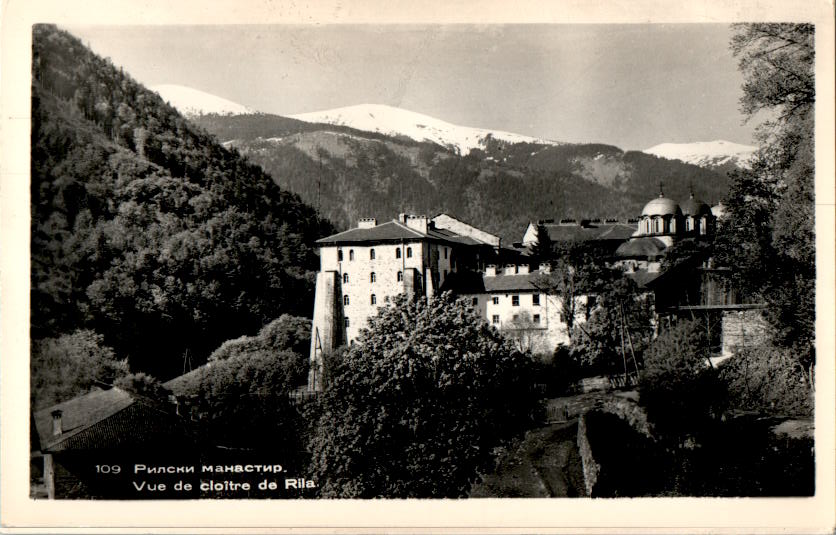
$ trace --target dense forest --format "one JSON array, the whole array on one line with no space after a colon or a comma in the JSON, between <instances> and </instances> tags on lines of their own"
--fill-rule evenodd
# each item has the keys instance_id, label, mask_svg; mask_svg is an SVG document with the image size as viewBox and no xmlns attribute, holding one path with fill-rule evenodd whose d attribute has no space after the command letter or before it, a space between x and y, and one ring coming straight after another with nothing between
<instances>
[{"instance_id":1,"label":"dense forest","mask_svg":"<svg viewBox=\"0 0 836 535\"><path fill-rule=\"evenodd\" d=\"M520 240L529 221L547 218L628 218L637 216L645 202L659 192L660 181L667 196L684 200L692 187L696 195L714 204L728 193L727 175L683 163L602 144L567 144L552 146L524 143L513 144L490 138L483 148L462 156L438 145L337 126L308 123L268 114L230 116L202 115L192 120L258 164L278 181L279 185L294 192L341 228L353 226L360 217L389 219L404 211L431 214L445 212L504 237L505 244Z\"/></svg>"},{"instance_id":2,"label":"dense forest","mask_svg":"<svg viewBox=\"0 0 836 535\"><path fill-rule=\"evenodd\" d=\"M182 117L177 111L105 59L96 56L71 35L51 25L37 25L33 31L32 122L31 139L31 319L33 348L40 339L55 338L82 330L128 360L131 371L149 373L163 380L183 372L184 360L196 366L225 340L253 333L284 313L309 316L313 301L313 272L319 267L313 241L334 231L333 226L296 195L280 188L270 176Z\"/></svg>"}]
</instances>

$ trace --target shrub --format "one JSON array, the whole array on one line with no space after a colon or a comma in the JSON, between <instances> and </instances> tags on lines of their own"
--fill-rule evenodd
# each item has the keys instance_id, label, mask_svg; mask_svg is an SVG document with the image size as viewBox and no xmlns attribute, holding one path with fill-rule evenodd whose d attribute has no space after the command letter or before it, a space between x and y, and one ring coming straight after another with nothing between
<instances>
[{"instance_id":1,"label":"shrub","mask_svg":"<svg viewBox=\"0 0 836 535\"><path fill-rule=\"evenodd\" d=\"M741 409L810 417L813 412L813 391L811 387L811 381L798 361L790 354L788 349L767 345L747 349L721 364L720 369L720 377L727 387L732 406Z\"/></svg>"},{"instance_id":2,"label":"shrub","mask_svg":"<svg viewBox=\"0 0 836 535\"><path fill-rule=\"evenodd\" d=\"M726 396L709 361L709 342L700 321L680 319L669 329L660 334L644 354L644 369L641 376L640 399L647 411L649 419L659 433L674 438L698 434L711 418L721 412Z\"/></svg>"},{"instance_id":3,"label":"shrub","mask_svg":"<svg viewBox=\"0 0 836 535\"><path fill-rule=\"evenodd\" d=\"M313 456L311 473L322 483L321 491L325 497L464 497L479 470L492 461L492 449L504 439L514 436L531 424L536 403L530 388L532 358L515 350L512 344L486 323L462 300L456 301L447 292L427 302L420 300L410 302L402 295L378 313L356 343L348 348L334 371L330 385L321 398L320 416L309 446Z\"/></svg>"}]
</instances>

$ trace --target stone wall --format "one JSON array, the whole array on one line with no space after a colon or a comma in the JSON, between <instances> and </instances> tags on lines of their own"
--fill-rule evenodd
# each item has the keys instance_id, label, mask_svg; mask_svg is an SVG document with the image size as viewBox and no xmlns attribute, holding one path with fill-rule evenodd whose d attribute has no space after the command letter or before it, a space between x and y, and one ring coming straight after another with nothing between
<instances>
[{"instance_id":1,"label":"stone wall","mask_svg":"<svg viewBox=\"0 0 836 535\"><path fill-rule=\"evenodd\" d=\"M722 318L722 356L730 356L745 348L758 345L766 341L770 328L763 315L763 309L754 308L750 309L724 311Z\"/></svg>"}]
</instances>

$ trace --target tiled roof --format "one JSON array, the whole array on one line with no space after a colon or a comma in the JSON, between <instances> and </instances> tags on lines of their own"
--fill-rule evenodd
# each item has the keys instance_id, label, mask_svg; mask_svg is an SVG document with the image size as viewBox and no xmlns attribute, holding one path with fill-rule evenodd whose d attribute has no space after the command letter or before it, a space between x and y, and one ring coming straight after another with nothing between
<instances>
[{"instance_id":1,"label":"tiled roof","mask_svg":"<svg viewBox=\"0 0 836 535\"><path fill-rule=\"evenodd\" d=\"M544 276L541 272L532 272L534 273L507 275L486 276L483 278L485 291L490 292L515 291L536 291L538 287L535 283Z\"/></svg>"},{"instance_id":2,"label":"tiled roof","mask_svg":"<svg viewBox=\"0 0 836 535\"><path fill-rule=\"evenodd\" d=\"M426 239L458 244L477 245L482 244L471 238L457 235L448 230L430 228L427 233L423 233L397 221L390 221L370 228L355 228L320 239L316 243L323 244L354 243L409 240L417 240Z\"/></svg>"},{"instance_id":3,"label":"tiled roof","mask_svg":"<svg viewBox=\"0 0 836 535\"><path fill-rule=\"evenodd\" d=\"M355 228L320 239L315 243L345 243L371 241L388 241L406 239L420 239L426 236L421 233L395 221L391 221L369 228Z\"/></svg>"},{"instance_id":4,"label":"tiled roof","mask_svg":"<svg viewBox=\"0 0 836 535\"><path fill-rule=\"evenodd\" d=\"M184 423L177 417L164 411L125 391L115 387L110 389L94 391L36 412L34 418L41 450L52 452L83 449L103 449L127 446L135 446L165 437L184 437L188 435ZM53 433L53 420L52 413L56 410L61 410L62 433L56 437Z\"/></svg>"},{"instance_id":5,"label":"tiled roof","mask_svg":"<svg viewBox=\"0 0 836 535\"><path fill-rule=\"evenodd\" d=\"M622 240L630 238L638 227L623 223L606 223L604 224L593 224L584 226L576 224L546 224L544 225L548 232L551 240L557 242L599 240Z\"/></svg>"},{"instance_id":6,"label":"tiled roof","mask_svg":"<svg viewBox=\"0 0 836 535\"><path fill-rule=\"evenodd\" d=\"M660 277L664 273L658 272L636 271L637 272L627 273L624 275L631 279L641 288L645 287L653 282Z\"/></svg>"},{"instance_id":7,"label":"tiled roof","mask_svg":"<svg viewBox=\"0 0 836 535\"><path fill-rule=\"evenodd\" d=\"M627 242L619 246L615 253L617 257L626 258L631 258L642 257L642 258L659 256L667 249L667 245L662 241L657 238L651 237L642 237Z\"/></svg>"}]
</instances>

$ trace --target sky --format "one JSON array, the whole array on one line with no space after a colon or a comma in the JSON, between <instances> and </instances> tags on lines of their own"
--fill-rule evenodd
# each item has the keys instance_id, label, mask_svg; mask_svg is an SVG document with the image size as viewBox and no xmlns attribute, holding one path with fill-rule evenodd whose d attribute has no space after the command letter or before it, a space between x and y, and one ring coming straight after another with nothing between
<instances>
[{"instance_id":1,"label":"sky","mask_svg":"<svg viewBox=\"0 0 836 535\"><path fill-rule=\"evenodd\" d=\"M745 124L738 105L743 80L728 45L732 30L727 24L628 24L472 25L450 24L422 25L310 25L158 26L64 26L100 55L108 57L144 85L175 84L195 88L267 113L289 115L365 103L384 104L422 113L459 125L496 129L566 142L597 142L615 145L626 150L642 150L663 142L680 143L721 139L752 145L755 121Z\"/></svg>"}]
</instances>

